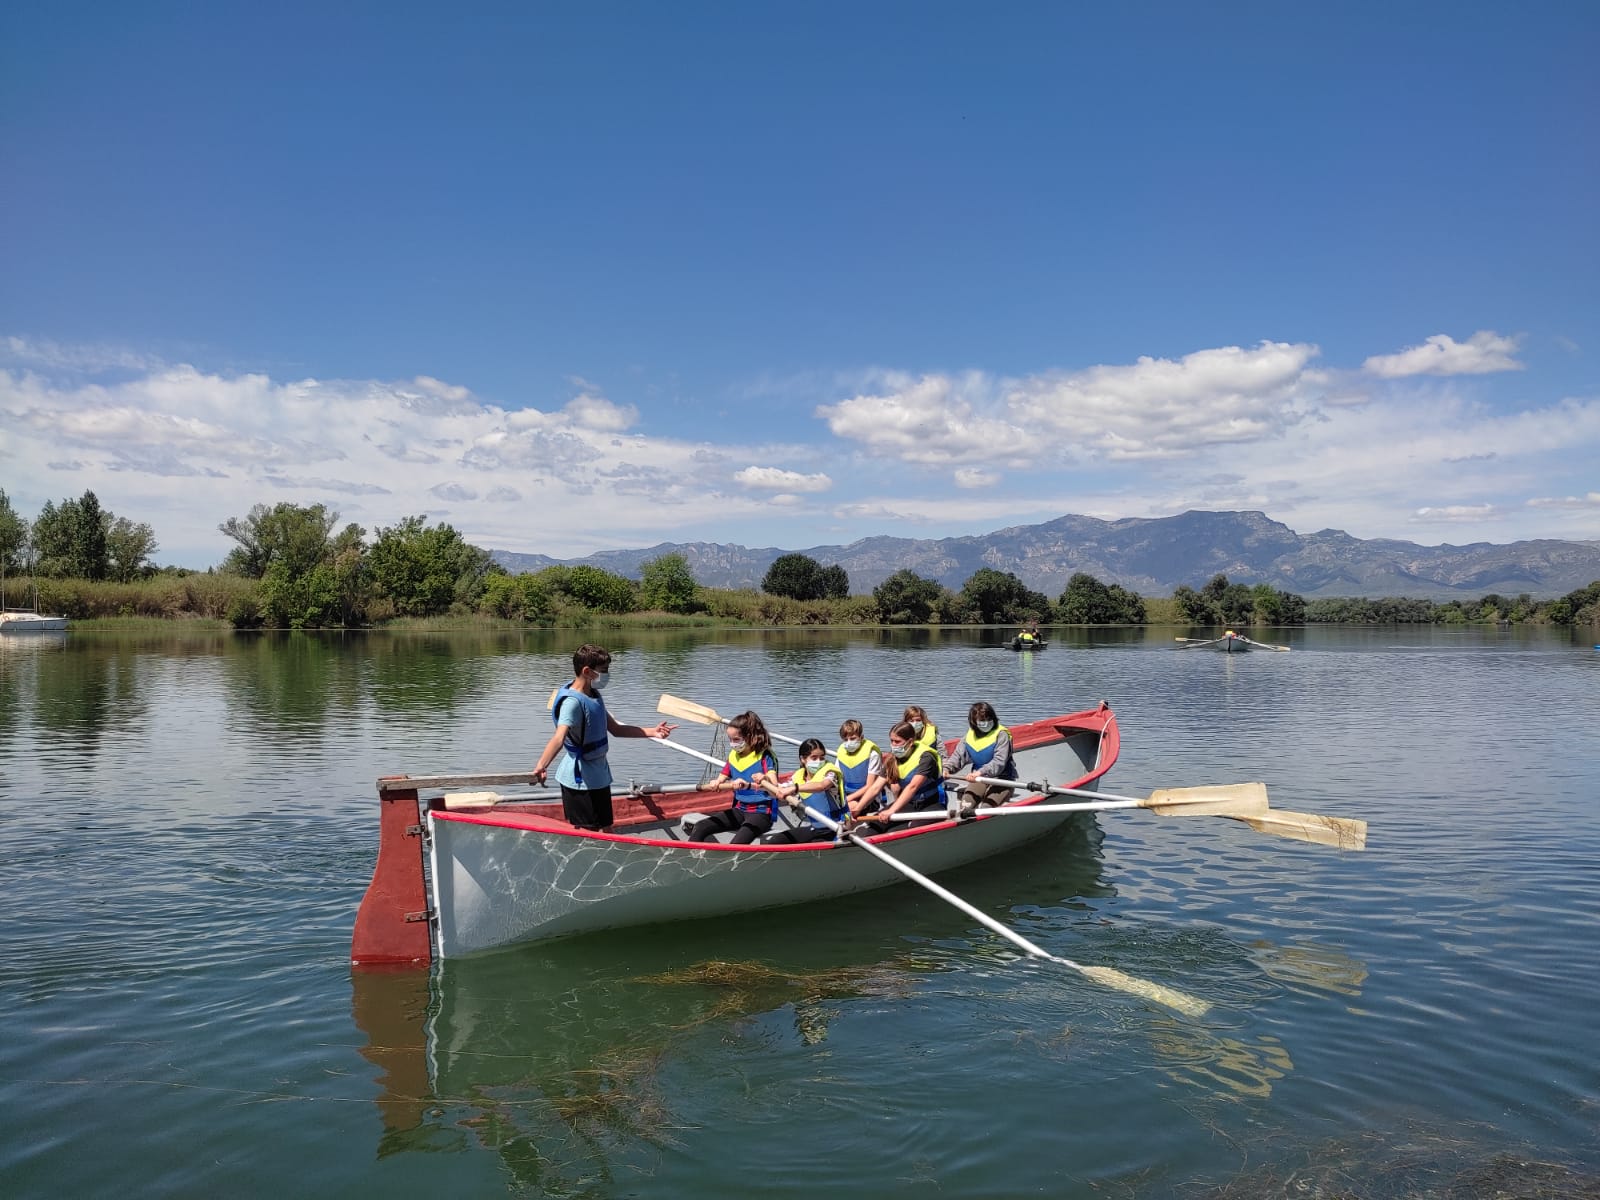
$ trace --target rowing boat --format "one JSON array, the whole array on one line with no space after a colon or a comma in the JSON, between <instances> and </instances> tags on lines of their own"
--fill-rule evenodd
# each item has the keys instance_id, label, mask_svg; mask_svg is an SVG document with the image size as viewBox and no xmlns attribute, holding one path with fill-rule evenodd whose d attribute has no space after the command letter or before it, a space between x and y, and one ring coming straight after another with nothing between
<instances>
[{"instance_id":1,"label":"rowing boat","mask_svg":"<svg viewBox=\"0 0 1600 1200\"><path fill-rule=\"evenodd\" d=\"M1246 636L1230 630L1218 637L1209 639L1189 638L1178 638L1180 649L1205 649L1228 653L1242 653L1257 649L1279 652L1288 651L1289 647L1269 644L1255 641Z\"/></svg>"},{"instance_id":2,"label":"rowing boat","mask_svg":"<svg viewBox=\"0 0 1600 1200\"><path fill-rule=\"evenodd\" d=\"M1009 648L1014 651L1041 651L1046 648L1047 643L1044 639L1034 638L1025 638L1019 635L1013 638L1009 644Z\"/></svg>"},{"instance_id":3,"label":"rowing boat","mask_svg":"<svg viewBox=\"0 0 1600 1200\"><path fill-rule=\"evenodd\" d=\"M357 915L351 961L360 966L419 964L514 945L623 927L666 923L800 904L899 883L903 875L863 848L842 840L783 845L691 843L683 839L693 816L727 807L727 799L689 787L642 785L615 799L615 822L608 833L577 830L564 820L558 798L482 798L478 807L447 806L447 790L530 784L528 772L386 777L379 779L380 845L374 873ZM1094 792L1117 758L1121 741L1113 711L1103 702L1095 708L1012 726L1013 753L1022 777ZM1082 814L1049 812L1027 821L932 821L866 839L920 872L941 872L1030 842ZM1014 801L1017 806L1043 802L1049 797L1035 793Z\"/></svg>"}]
</instances>

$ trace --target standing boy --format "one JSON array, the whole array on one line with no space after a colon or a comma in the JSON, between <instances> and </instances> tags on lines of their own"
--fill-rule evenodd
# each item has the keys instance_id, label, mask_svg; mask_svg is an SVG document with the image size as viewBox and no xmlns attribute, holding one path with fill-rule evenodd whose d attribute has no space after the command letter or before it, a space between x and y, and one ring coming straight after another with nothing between
<instances>
[{"instance_id":1,"label":"standing boy","mask_svg":"<svg viewBox=\"0 0 1600 1200\"><path fill-rule=\"evenodd\" d=\"M556 770L566 820L578 829L603 830L613 822L612 779L607 760L608 736L666 738L675 727L663 721L652 729L618 723L606 710L601 694L609 680L610 653L597 645L585 644L573 654L574 680L556 692L550 711L556 727L532 774L535 783L544 784L550 763L561 753L561 761Z\"/></svg>"}]
</instances>

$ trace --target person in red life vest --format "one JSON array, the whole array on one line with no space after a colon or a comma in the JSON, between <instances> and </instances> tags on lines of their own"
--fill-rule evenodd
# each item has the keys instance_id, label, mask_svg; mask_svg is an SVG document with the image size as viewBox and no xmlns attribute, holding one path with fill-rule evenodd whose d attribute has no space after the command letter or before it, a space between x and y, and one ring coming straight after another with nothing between
<instances>
[{"instance_id":1,"label":"person in red life vest","mask_svg":"<svg viewBox=\"0 0 1600 1200\"><path fill-rule=\"evenodd\" d=\"M540 756L531 778L537 783L544 784L551 762L562 756L555 775L561 790L564 818L576 828L595 831L609 827L613 822L612 778L607 760L608 736L666 738L675 727L663 721L653 728L619 724L607 711L601 695L609 680L610 653L598 645L584 644L573 654L574 679L555 693L549 710L556 729Z\"/></svg>"},{"instance_id":2,"label":"person in red life vest","mask_svg":"<svg viewBox=\"0 0 1600 1200\"><path fill-rule=\"evenodd\" d=\"M993 706L980 700L970 707L968 729L942 764L945 775L962 778L962 783L947 789L950 816L970 819L978 803L1003 803L1010 789L992 788L981 781L985 778L1015 780L1018 776L1013 758L1010 731L1000 723Z\"/></svg>"},{"instance_id":3,"label":"person in red life vest","mask_svg":"<svg viewBox=\"0 0 1600 1200\"><path fill-rule=\"evenodd\" d=\"M839 766L828 759L824 743L812 737L799 746L800 766L780 788L783 797L806 822L793 829L781 831L766 838L766 844L795 844L836 837L836 830L812 814L820 814L835 823L843 822L849 811L845 801L844 777Z\"/></svg>"},{"instance_id":4,"label":"person in red life vest","mask_svg":"<svg viewBox=\"0 0 1600 1200\"><path fill-rule=\"evenodd\" d=\"M770 735L760 717L752 711L746 711L731 719L725 727L729 754L718 779L705 790L733 792L733 803L729 809L705 818L694 825L687 836L690 841L701 842L714 840L717 833L732 831L731 845L748 844L770 831L777 815L779 785L777 775L777 763L771 749Z\"/></svg>"}]
</instances>

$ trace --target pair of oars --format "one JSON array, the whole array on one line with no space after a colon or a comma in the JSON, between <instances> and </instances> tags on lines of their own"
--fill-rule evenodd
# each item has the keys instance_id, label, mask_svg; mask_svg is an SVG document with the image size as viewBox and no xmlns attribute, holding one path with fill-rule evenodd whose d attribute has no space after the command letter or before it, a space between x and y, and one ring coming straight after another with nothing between
<instances>
[{"instance_id":1,"label":"pair of oars","mask_svg":"<svg viewBox=\"0 0 1600 1200\"><path fill-rule=\"evenodd\" d=\"M1085 797L1081 802L977 808L976 818L1140 809L1147 809L1161 816L1222 816L1242 822L1257 832L1350 850L1365 850L1367 823L1363 820L1270 809L1266 786L1260 782L1159 789L1142 798L1035 783L980 777L977 786L1013 789L1040 794ZM903 822L949 820L946 812L897 813L888 820ZM965 782L966 776L948 776L948 782Z\"/></svg>"},{"instance_id":2,"label":"pair of oars","mask_svg":"<svg viewBox=\"0 0 1600 1200\"><path fill-rule=\"evenodd\" d=\"M1179 647L1184 649L1201 648L1214 645L1227 639L1228 635L1215 638L1205 639L1178 637L1174 640L1184 644ZM1241 635L1234 634L1232 639L1246 643L1249 647L1280 652L1289 652L1292 647L1280 645L1262 643Z\"/></svg>"},{"instance_id":3,"label":"pair of oars","mask_svg":"<svg viewBox=\"0 0 1600 1200\"><path fill-rule=\"evenodd\" d=\"M1210 1008L1209 1002L1178 990L1131 975L1111 967L1081 964L1061 956L1051 954L864 838L815 810L809 810L809 814L861 849L872 855L894 870L1033 956L1068 967L1101 984L1166 1006L1191 1017L1202 1017ZM719 760L669 739L651 739L657 743L720 767Z\"/></svg>"},{"instance_id":4,"label":"pair of oars","mask_svg":"<svg viewBox=\"0 0 1600 1200\"><path fill-rule=\"evenodd\" d=\"M982 777L981 785L1087 798L1083 802L1069 805L1035 805L979 809L979 816L1149 809L1162 816L1221 816L1239 821L1260 833L1352 850L1365 849L1366 821L1271 809L1263 782L1159 789L1142 798ZM727 723L714 709L664 693L657 706L660 712L703 724L714 725ZM913 821L949 819L943 812L898 814L890 820ZM798 740L773 734L793 744L800 744Z\"/></svg>"}]
</instances>

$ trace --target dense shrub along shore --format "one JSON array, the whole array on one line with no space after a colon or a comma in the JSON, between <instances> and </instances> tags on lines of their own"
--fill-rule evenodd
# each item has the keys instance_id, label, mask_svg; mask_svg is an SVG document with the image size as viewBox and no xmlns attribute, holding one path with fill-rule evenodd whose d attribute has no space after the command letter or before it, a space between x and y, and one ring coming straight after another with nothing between
<instances>
[{"instance_id":1,"label":"dense shrub along shore","mask_svg":"<svg viewBox=\"0 0 1600 1200\"><path fill-rule=\"evenodd\" d=\"M1553 601L1491 595L1470 601L1435 602L1406 598L1309 600L1296 620L1285 620L1255 609L1234 619L1192 618L1174 598L1142 598L1143 614L1139 620L1064 620L1060 603L1047 605L1043 612L999 616L992 620L948 619L949 612L914 621L887 621L875 595L801 600L751 589L731 590L694 587L687 604L675 610L646 606L636 582L615 576L636 599L628 606L592 607L560 588L561 579L547 574L489 577L503 581L497 589L487 586L476 604L452 602L433 611L400 615L390 604L376 605L351 623L269 622L264 618L260 581L218 572L182 572L171 569L132 583L70 579L38 579L39 610L82 620L117 618L215 619L245 628L300 628L498 622L574 627L597 624L695 626L864 626L894 624L1018 624L1031 619L1057 625L1233 625L1400 624L1491 625L1502 623L1600 628L1600 581Z\"/></svg>"},{"instance_id":2,"label":"dense shrub along shore","mask_svg":"<svg viewBox=\"0 0 1600 1200\"><path fill-rule=\"evenodd\" d=\"M261 505L218 526L236 545L219 567L202 572L150 564L157 545L150 527L115 516L91 493L45 507L31 524L20 517L0 490L0 560L14 603L37 590L38 610L75 619L155 618L224 620L239 628L353 628L398 623L488 620L549 626L624 624L779 626L834 625L1173 625L1246 627L1322 624L1530 624L1600 628L1600 580L1550 601L1495 595L1441 602L1410 598L1306 598L1264 584L1246 585L1217 574L1198 588L1179 586L1170 598L1144 597L1078 572L1055 599L1030 588L1013 573L981 567L956 590L903 569L867 594L853 596L845 569L795 553L779 556L755 590L701 587L681 554L667 554L643 563L638 581L585 564L511 575L449 525L414 516L368 533L322 505Z\"/></svg>"}]
</instances>

